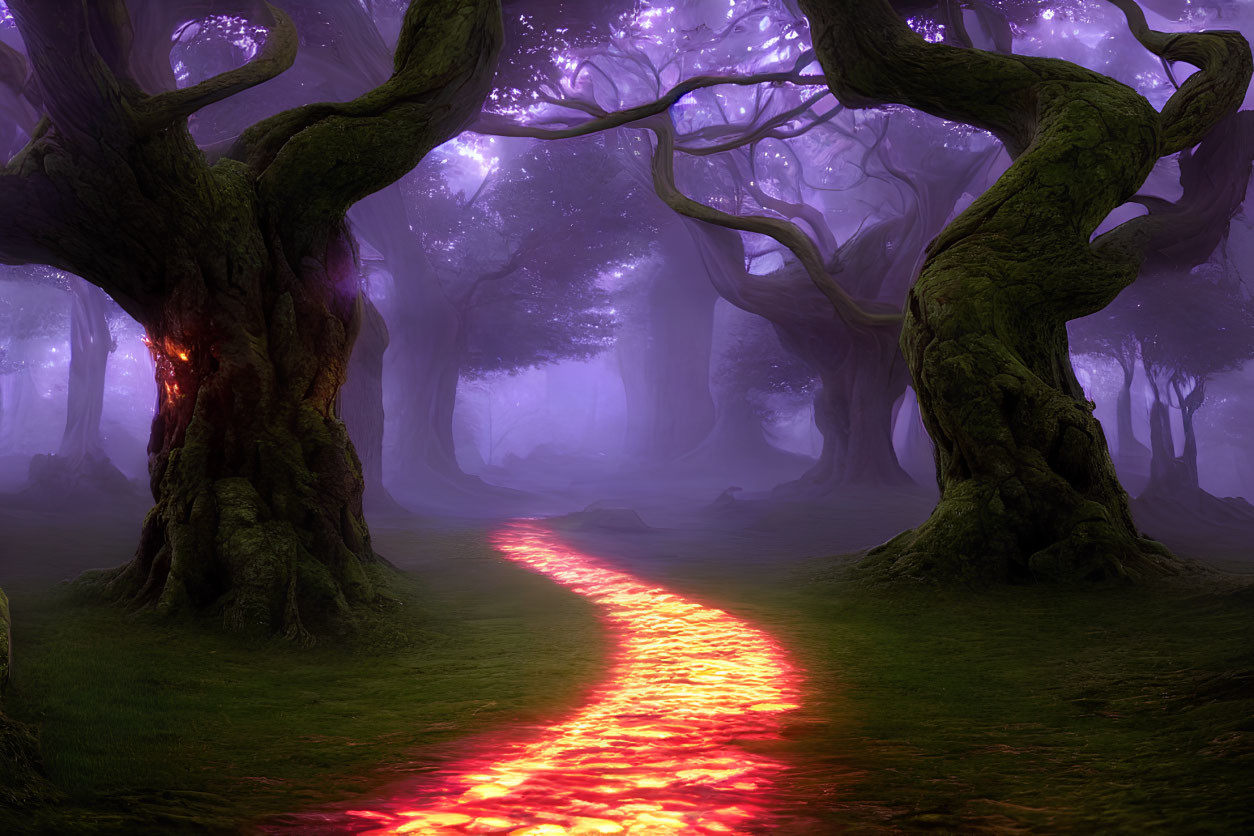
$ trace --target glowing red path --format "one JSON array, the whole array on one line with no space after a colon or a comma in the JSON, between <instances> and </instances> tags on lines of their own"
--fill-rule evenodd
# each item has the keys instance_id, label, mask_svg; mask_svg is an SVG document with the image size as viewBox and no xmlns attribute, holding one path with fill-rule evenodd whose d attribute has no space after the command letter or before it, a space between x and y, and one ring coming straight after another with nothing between
<instances>
[{"instance_id":1,"label":"glowing red path","mask_svg":"<svg viewBox=\"0 0 1254 836\"><path fill-rule=\"evenodd\" d=\"M507 557L548 576L599 604L616 648L612 674L584 709L529 743L502 743L494 755L459 762L417 797L393 799L380 808L349 813L376 828L370 832L435 834L504 833L519 836L558 834L725 834L767 830L772 779L784 766L778 761L743 749L745 741L778 738L778 715L796 707L795 677L773 639L727 613L699 605L625 574L561 544L540 522L513 523L493 537L495 544Z\"/></svg>"}]
</instances>

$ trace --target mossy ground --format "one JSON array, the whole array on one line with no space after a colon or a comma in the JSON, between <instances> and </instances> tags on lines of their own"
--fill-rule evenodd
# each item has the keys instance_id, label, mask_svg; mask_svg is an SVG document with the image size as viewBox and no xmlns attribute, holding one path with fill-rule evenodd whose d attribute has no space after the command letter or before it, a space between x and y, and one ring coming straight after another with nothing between
<instances>
[{"instance_id":1,"label":"mossy ground","mask_svg":"<svg viewBox=\"0 0 1254 836\"><path fill-rule=\"evenodd\" d=\"M797 766L785 785L797 800L795 834L920 832L963 833L1246 833L1254 827L1254 595L1234 596L1215 584L1086 590L1021 586L982 592L869 588L845 578L842 561L813 556L781 533L644 532L606 534L589 551L758 623L779 635L804 674L805 707L773 750ZM453 751L465 735L563 713L603 671L601 637L586 601L493 556L479 532L377 532L378 548L414 573L400 625L410 644L346 647L239 646L239 638L193 625L150 623L28 581L11 586L19 648L11 711L39 728L48 775L69 802L0 816L0 832L233 832L271 815L307 811L365 796ZM590 544L591 533L566 533Z\"/></svg>"},{"instance_id":2,"label":"mossy ground","mask_svg":"<svg viewBox=\"0 0 1254 836\"><path fill-rule=\"evenodd\" d=\"M449 741L490 728L563 713L602 669L602 649L591 606L568 591L495 557L479 533L416 534L380 531L379 548L414 573L398 587L404 602L393 630L360 637L351 645L295 649L288 643L247 642L204 624L159 621L86 600L74 589L27 582L11 587L16 633L21 639L6 707L15 718L37 726L47 773L66 803L17 811L0 809L0 833L233 832L265 817L342 803L423 769Z\"/></svg>"},{"instance_id":3,"label":"mossy ground","mask_svg":"<svg viewBox=\"0 0 1254 836\"><path fill-rule=\"evenodd\" d=\"M799 766L787 784L799 816L788 833L1242 833L1254 832L1254 593L1233 594L1233 579L1104 588L1015 586L979 591L870 586L850 579L851 559L773 555L770 536L711 542L703 562L680 561L688 546L672 540L660 548L637 536L630 550L675 555L670 561L638 557L635 567L677 589L760 624L780 636L805 676L806 705L792 720L780 755Z\"/></svg>"}]
</instances>

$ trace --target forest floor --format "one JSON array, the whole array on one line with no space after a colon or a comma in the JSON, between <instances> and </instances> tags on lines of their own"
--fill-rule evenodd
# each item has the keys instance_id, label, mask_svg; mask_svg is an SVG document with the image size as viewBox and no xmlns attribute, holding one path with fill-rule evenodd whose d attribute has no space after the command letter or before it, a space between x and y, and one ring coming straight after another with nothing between
<instances>
[{"instance_id":1,"label":"forest floor","mask_svg":"<svg viewBox=\"0 0 1254 836\"><path fill-rule=\"evenodd\" d=\"M754 623L777 636L803 673L803 708L789 724L783 757L794 765L782 799L813 818L799 833L965 832L1248 833L1254 825L1254 596L1241 582L1254 580L1254 549L1226 548L1214 563L1223 573L1182 583L1139 588L1079 589L1020 587L968 592L869 588L849 578L846 554L880 541L927 515L928 496L861 497L833 508L743 503L693 514L642 508L643 525L629 515L579 514L553 523L574 545L621 568ZM59 581L87 568L124 562L133 546L138 516L69 516L0 510L0 585L11 595L16 668L4 711L38 730L49 780L64 801L41 809L0 812L0 833L242 832L269 817L369 798L397 780L421 775L458 751L459 741L487 730L560 718L572 710L606 669L603 636L589 602L495 555L485 538L489 523L422 521L375 525L376 549L407 571L408 597L398 632L363 646L321 646L305 652L273 644L244 644L205 625L158 623L83 600ZM1182 553L1205 560L1205 541L1173 542Z\"/></svg>"}]
</instances>

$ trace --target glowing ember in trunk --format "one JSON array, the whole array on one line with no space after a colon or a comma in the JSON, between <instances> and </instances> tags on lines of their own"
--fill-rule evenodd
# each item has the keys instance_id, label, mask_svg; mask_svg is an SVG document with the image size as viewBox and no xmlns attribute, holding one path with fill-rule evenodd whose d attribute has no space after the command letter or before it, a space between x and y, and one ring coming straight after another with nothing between
<instances>
[{"instance_id":1,"label":"glowing ember in trunk","mask_svg":"<svg viewBox=\"0 0 1254 836\"><path fill-rule=\"evenodd\" d=\"M784 768L781 762L746 750L743 744L779 738L778 714L796 708L795 677L772 638L720 610L704 607L618 571L565 546L538 522L517 522L495 535L494 543L509 558L542 573L598 603L617 649L611 676L585 709L530 742L502 744L495 752L454 763L434 785L371 810L351 811L372 833L507 833L513 836L546 836L550 834L722 834L760 832L768 820L772 778Z\"/></svg>"}]
</instances>

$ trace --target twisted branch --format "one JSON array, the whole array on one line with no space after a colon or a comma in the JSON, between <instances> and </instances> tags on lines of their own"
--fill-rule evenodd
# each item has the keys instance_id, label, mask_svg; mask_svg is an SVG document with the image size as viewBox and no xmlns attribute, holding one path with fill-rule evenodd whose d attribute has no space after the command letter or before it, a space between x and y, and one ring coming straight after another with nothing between
<instances>
[{"instance_id":1,"label":"twisted branch","mask_svg":"<svg viewBox=\"0 0 1254 836\"><path fill-rule=\"evenodd\" d=\"M184 119L199 110L277 77L292 66L297 56L299 41L297 30L290 17L280 9L268 3L262 3L256 23L266 28L267 34L263 48L253 60L242 66L213 77L187 88L157 94L144 99L137 108L138 129L141 134L153 132Z\"/></svg>"},{"instance_id":2,"label":"twisted branch","mask_svg":"<svg viewBox=\"0 0 1254 836\"><path fill-rule=\"evenodd\" d=\"M841 321L853 327L899 327L903 315L889 306L873 302L856 300L833 279L815 242L795 224L782 219L762 216L744 216L729 214L692 200L676 186L674 168L675 134L669 118L655 117L639 125L653 132L656 142L652 163L654 188L661 199L676 212L690 218L731 229L769 236L791 251L801 264L812 282L832 304Z\"/></svg>"}]
</instances>

